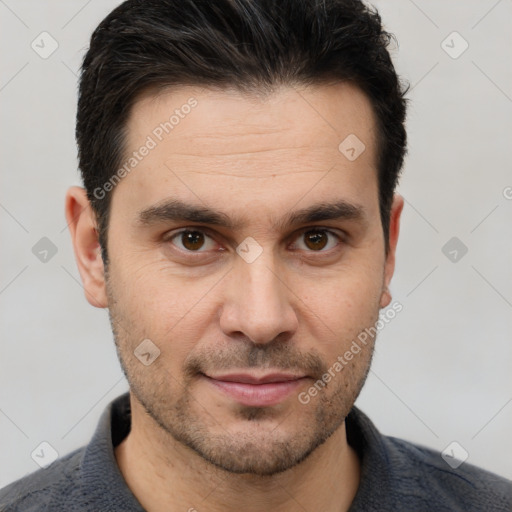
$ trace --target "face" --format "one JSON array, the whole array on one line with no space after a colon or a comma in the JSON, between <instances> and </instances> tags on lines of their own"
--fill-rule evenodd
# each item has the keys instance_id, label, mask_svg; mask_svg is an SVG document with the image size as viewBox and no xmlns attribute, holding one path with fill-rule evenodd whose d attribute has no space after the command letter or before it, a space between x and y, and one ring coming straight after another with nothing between
<instances>
[{"instance_id":1,"label":"face","mask_svg":"<svg viewBox=\"0 0 512 512\"><path fill-rule=\"evenodd\" d=\"M387 288L393 269L393 251L387 258L379 211L376 162L375 121L368 99L349 83L304 89L282 88L266 98L190 87L142 97L134 106L128 124L128 158L137 150L137 163L113 189L108 236L109 269L106 284L109 310L118 353L135 399L145 408L160 436L171 436L213 464L231 472L269 475L286 470L303 460L341 427L367 376L373 349L373 339L322 387L317 382L349 348L359 333L375 324L380 308L390 303ZM366 146L358 157L362 145L340 151L339 144L352 133ZM320 389L307 403L301 398L316 383ZM171 128L163 124L178 109ZM394 204L393 219L400 213Z\"/></svg>"}]
</instances>

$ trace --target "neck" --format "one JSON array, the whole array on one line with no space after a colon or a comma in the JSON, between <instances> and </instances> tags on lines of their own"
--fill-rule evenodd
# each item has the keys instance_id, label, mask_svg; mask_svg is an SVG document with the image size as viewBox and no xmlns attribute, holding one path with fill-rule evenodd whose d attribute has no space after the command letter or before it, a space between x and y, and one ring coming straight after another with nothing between
<instances>
[{"instance_id":1,"label":"neck","mask_svg":"<svg viewBox=\"0 0 512 512\"><path fill-rule=\"evenodd\" d=\"M229 473L207 462L194 451L178 442L156 424L131 395L132 421L130 434L115 449L115 456L121 472L129 488L147 512L171 512L178 511L201 512L227 512L243 510L250 512L266 511L285 512L300 510L321 510L327 512L338 512L347 511L357 491L360 475L360 464L356 452L347 442L344 422L329 439L301 463L286 471L270 476Z\"/></svg>"}]
</instances>

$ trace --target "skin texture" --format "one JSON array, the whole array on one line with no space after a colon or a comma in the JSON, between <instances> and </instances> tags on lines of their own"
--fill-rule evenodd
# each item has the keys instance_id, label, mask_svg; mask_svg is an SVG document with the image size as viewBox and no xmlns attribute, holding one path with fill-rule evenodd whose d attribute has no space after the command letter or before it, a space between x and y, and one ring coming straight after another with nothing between
<instances>
[{"instance_id":1,"label":"skin texture","mask_svg":"<svg viewBox=\"0 0 512 512\"><path fill-rule=\"evenodd\" d=\"M373 339L306 405L297 397L322 377L364 329L375 325L380 310L392 301L388 289L393 272L403 198L395 195L390 222L390 251L386 254L379 209L376 162L375 119L368 98L352 84L308 87L283 87L266 96L244 95L235 91L187 87L142 96L134 105L128 124L127 156L140 147L157 126L193 97L198 104L122 179L113 191L108 237L109 268L106 274L100 255L95 219L83 189L74 186L67 192L66 212L87 300L96 307L108 307L118 354L131 388L132 431L115 450L117 462L131 490L147 510L247 511L348 510L359 484L359 459L347 442L344 420L364 384L373 352ZM298 388L274 406L245 406L222 392L203 376L238 371L258 376L282 370L305 376ZM183 220L140 221L140 212L172 199L222 212L239 225L230 228ZM289 225L284 222L289 213L315 205L343 201L356 207L360 215ZM337 149L349 134L356 134L366 149L352 162ZM150 339L161 354L146 367L133 353L143 339ZM263 252L249 264L235 250L248 236L256 240ZM175 233L186 228L199 231L192 240Z\"/></svg>"}]
</instances>

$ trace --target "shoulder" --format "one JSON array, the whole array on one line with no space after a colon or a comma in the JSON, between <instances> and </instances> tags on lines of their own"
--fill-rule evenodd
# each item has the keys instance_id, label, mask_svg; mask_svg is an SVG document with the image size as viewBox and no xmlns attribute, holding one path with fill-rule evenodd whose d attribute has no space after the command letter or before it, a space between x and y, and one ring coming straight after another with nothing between
<instances>
[{"instance_id":1,"label":"shoulder","mask_svg":"<svg viewBox=\"0 0 512 512\"><path fill-rule=\"evenodd\" d=\"M383 435L363 412L354 407L347 418L346 424L348 441L359 454L362 463L360 485L352 506L351 511L360 511L369 512L387 510L406 510L410 512L423 512L427 510L434 510L440 512L512 512L512 482L500 476L466 462L459 464L453 459L443 458L440 451L394 437Z\"/></svg>"},{"instance_id":2,"label":"shoulder","mask_svg":"<svg viewBox=\"0 0 512 512\"><path fill-rule=\"evenodd\" d=\"M0 490L0 512L38 512L54 510L51 505L65 502L80 492L80 463L85 447L76 450L60 458L44 469L40 469L19 479Z\"/></svg>"},{"instance_id":3,"label":"shoulder","mask_svg":"<svg viewBox=\"0 0 512 512\"><path fill-rule=\"evenodd\" d=\"M487 510L495 512L510 512L512 508L512 482L500 476L466 462L452 468L442 457L441 452L400 439L384 436L384 442L387 446L387 451L391 470L400 472L400 493L404 494L404 500L415 495L428 501L438 502L445 510L457 510L474 511Z\"/></svg>"}]
</instances>

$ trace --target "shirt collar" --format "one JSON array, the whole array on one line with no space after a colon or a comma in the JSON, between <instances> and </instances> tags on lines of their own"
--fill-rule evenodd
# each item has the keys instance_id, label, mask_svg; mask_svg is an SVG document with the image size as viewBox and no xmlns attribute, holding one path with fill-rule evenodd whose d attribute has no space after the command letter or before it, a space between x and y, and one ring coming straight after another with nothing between
<instances>
[{"instance_id":1,"label":"shirt collar","mask_svg":"<svg viewBox=\"0 0 512 512\"><path fill-rule=\"evenodd\" d=\"M128 391L111 402L102 414L93 437L85 450L81 465L83 492L91 501L92 509L105 510L106 499L110 505L115 504L115 510L124 511L144 512L144 510L127 485L118 466L115 456L114 449L129 433L131 424L131 416L129 396Z\"/></svg>"}]
</instances>

